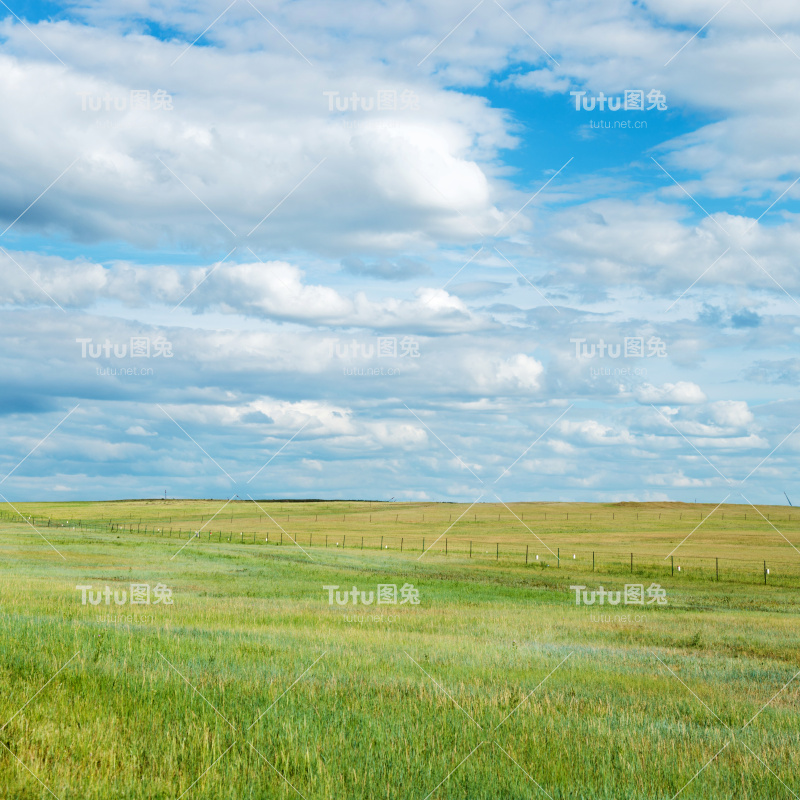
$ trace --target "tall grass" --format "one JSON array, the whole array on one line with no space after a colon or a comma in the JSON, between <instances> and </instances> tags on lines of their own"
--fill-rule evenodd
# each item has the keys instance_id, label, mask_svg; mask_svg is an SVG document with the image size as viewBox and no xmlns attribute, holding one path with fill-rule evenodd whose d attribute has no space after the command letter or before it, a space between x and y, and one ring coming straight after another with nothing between
<instances>
[{"instance_id":1,"label":"tall grass","mask_svg":"<svg viewBox=\"0 0 800 800\"><path fill-rule=\"evenodd\" d=\"M798 593L789 586L716 582L698 574L658 575L669 605L619 608L575 606L571 584L614 588L650 581L627 573L599 574L577 560L558 569L460 556L311 547L307 556L296 547L192 542L173 558L182 542L150 535L44 530L63 559L27 526L0 525L0 786L9 798L155 798L334 798L600 798L690 798L774 798L800 793L800 677L784 687L798 670ZM173 605L82 606L77 585L126 589L130 583L166 584L172 591ZM412 584L420 591L420 605L329 606L324 584L373 591L379 583ZM108 615L132 615L132 622L107 621Z\"/></svg>"}]
</instances>

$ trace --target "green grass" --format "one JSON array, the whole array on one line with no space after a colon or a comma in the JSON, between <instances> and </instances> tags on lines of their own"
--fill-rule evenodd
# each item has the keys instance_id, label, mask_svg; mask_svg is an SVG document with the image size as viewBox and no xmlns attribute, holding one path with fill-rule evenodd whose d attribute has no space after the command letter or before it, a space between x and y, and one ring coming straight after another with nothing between
<instances>
[{"instance_id":1,"label":"green grass","mask_svg":"<svg viewBox=\"0 0 800 800\"><path fill-rule=\"evenodd\" d=\"M339 504L262 504L269 515L302 544L308 555L289 542L273 544L279 529L251 504L233 504L234 521L217 518L212 530L251 533L251 543L166 537L170 515L185 532L220 507L220 502L21 505L58 552L23 522L0 522L0 784L7 798L52 798L31 771L59 798L297 798L521 798L673 798L789 798L800 791L800 676L784 688L800 667L800 596L789 565L800 558L769 525L746 527L743 507L728 509L712 535L693 543L713 517L678 550L693 544L695 559L709 558L714 547L742 566L766 558L788 566L765 586L745 569L714 577L693 567L673 578L662 557L696 526L679 528L672 517L701 511L695 506L548 506L548 513L572 518L543 521L543 505L511 506L543 540L562 550L561 567L525 528L504 508L478 506L478 522L462 520L446 537L459 545L445 556L438 546L420 559L421 536L436 538L466 506L343 507ZM570 584L621 589L625 583L660 583L668 592L668 606L576 607ZM126 589L130 583L166 584L172 591L173 605L83 606L76 585ZM374 592L378 583L412 584L420 591L420 605L329 606L325 584ZM642 554L642 564L610 561L594 574L585 559L570 559L574 549L623 554L628 547ZM128 524L138 512L149 534L53 526L56 519ZM324 546L315 537L388 537L390 549ZM798 541L786 509L761 509L792 542ZM509 551L468 555L459 546L469 540L487 550L499 540ZM534 541L542 557L538 566L518 557ZM108 621L107 614L131 614L132 622ZM399 537L417 548L399 553Z\"/></svg>"}]
</instances>

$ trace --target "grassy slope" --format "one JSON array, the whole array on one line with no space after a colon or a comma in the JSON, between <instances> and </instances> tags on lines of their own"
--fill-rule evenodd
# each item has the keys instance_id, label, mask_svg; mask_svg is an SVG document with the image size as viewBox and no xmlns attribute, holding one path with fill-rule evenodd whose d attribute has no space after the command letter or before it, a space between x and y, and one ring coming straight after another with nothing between
<instances>
[{"instance_id":1,"label":"grassy slope","mask_svg":"<svg viewBox=\"0 0 800 800\"><path fill-rule=\"evenodd\" d=\"M452 798L543 797L533 779L554 798L670 798L729 741L721 755L681 794L681 798L791 798L778 779L800 793L800 681L795 681L733 739L725 726L740 728L797 672L800 598L793 587L707 581L698 575L656 576L670 596L667 608L632 609L642 620L597 622L598 608L575 607L570 583L612 588L649 579L615 572L598 576L576 561L559 569L443 555L312 548L313 562L296 549L193 541L174 559L178 541L126 534L88 534L50 528L46 534L65 557L64 561L31 530L18 524L0 526L0 716L4 722L30 701L0 732L0 740L63 800L70 798L175 798L187 789L230 745L234 745L186 794L187 798L297 798L275 769L310 800L317 798L418 797ZM383 619L353 620L363 607L328 607L326 583L372 591L378 583L408 583L420 589L421 605L370 608ZM174 606L82 607L76 584L125 588L129 582L165 583L173 589ZM0 768L4 796L26 798L51 796L4 748ZM110 624L99 617L120 612L140 616L133 624ZM36 697L39 690L75 652L75 659ZM175 668L218 710L218 714L176 673ZM291 690L280 696L318 657L323 656ZM87 517L96 518L99 508L84 507ZM442 507L424 513L453 513Z\"/></svg>"}]
</instances>

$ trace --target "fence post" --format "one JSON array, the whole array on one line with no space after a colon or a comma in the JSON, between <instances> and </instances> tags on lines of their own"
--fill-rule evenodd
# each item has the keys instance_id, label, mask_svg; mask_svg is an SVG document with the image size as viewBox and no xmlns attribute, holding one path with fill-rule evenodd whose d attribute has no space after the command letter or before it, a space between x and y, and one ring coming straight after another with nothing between
<instances>
[{"instance_id":1,"label":"fence post","mask_svg":"<svg viewBox=\"0 0 800 800\"><path fill-rule=\"evenodd\" d=\"M596 571L595 570L595 553L593 550L592 557L593 558L592 565L592 572Z\"/></svg>"},{"instance_id":2,"label":"fence post","mask_svg":"<svg viewBox=\"0 0 800 800\"><path fill-rule=\"evenodd\" d=\"M633 553L631 553L631 568L630 570L632 575L633 571Z\"/></svg>"},{"instance_id":3,"label":"fence post","mask_svg":"<svg viewBox=\"0 0 800 800\"><path fill-rule=\"evenodd\" d=\"M385 537L381 536L381 551L383 548L383 538Z\"/></svg>"},{"instance_id":4,"label":"fence post","mask_svg":"<svg viewBox=\"0 0 800 800\"><path fill-rule=\"evenodd\" d=\"M764 568L763 566L764 572L764 585L767 585L767 572L766 563L764 560Z\"/></svg>"},{"instance_id":5,"label":"fence post","mask_svg":"<svg viewBox=\"0 0 800 800\"><path fill-rule=\"evenodd\" d=\"M363 552L364 542L364 538L362 534L362 538L361 549Z\"/></svg>"},{"instance_id":6,"label":"fence post","mask_svg":"<svg viewBox=\"0 0 800 800\"><path fill-rule=\"evenodd\" d=\"M342 546L344 550L346 539L346 535L343 535Z\"/></svg>"},{"instance_id":7,"label":"fence post","mask_svg":"<svg viewBox=\"0 0 800 800\"><path fill-rule=\"evenodd\" d=\"M425 539L423 536L422 543L422 548L424 554L425 548Z\"/></svg>"},{"instance_id":8,"label":"fence post","mask_svg":"<svg viewBox=\"0 0 800 800\"><path fill-rule=\"evenodd\" d=\"M671 556L671 573L673 577L674 575L674 556Z\"/></svg>"},{"instance_id":9,"label":"fence post","mask_svg":"<svg viewBox=\"0 0 800 800\"><path fill-rule=\"evenodd\" d=\"M401 554L403 551L403 537L401 537Z\"/></svg>"},{"instance_id":10,"label":"fence post","mask_svg":"<svg viewBox=\"0 0 800 800\"><path fill-rule=\"evenodd\" d=\"M718 565L719 560L718 557L715 559L716 563L716 580L719 581L719 563Z\"/></svg>"},{"instance_id":11,"label":"fence post","mask_svg":"<svg viewBox=\"0 0 800 800\"><path fill-rule=\"evenodd\" d=\"M526 566L528 562L528 555L529 545L526 545L526 549L525 560Z\"/></svg>"},{"instance_id":12,"label":"fence post","mask_svg":"<svg viewBox=\"0 0 800 800\"><path fill-rule=\"evenodd\" d=\"M557 554L558 566L560 569L560 548L561 547L557 548Z\"/></svg>"}]
</instances>

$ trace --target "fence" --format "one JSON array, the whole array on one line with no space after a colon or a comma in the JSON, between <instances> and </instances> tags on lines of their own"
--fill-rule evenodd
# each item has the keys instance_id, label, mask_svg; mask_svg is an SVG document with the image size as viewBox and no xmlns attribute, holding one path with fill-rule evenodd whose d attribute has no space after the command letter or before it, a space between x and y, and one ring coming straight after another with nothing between
<instances>
[{"instance_id":1,"label":"fence","mask_svg":"<svg viewBox=\"0 0 800 800\"><path fill-rule=\"evenodd\" d=\"M603 574L632 574L704 577L715 581L758 583L775 583L783 579L800 578L800 558L794 561L756 561L728 556L661 556L653 554L570 547L562 557L560 545L554 551L539 540L536 545L439 536L353 535L313 532L293 536L288 532L227 531L204 529L186 529L147 524L89 520L59 520L30 517L0 511L0 520L37 527L59 528L83 532L135 534L189 540L196 538L202 542L273 546L297 545L301 547L391 551L414 554L457 556L467 559L491 559L497 562L514 563L540 569L575 567Z\"/></svg>"}]
</instances>

